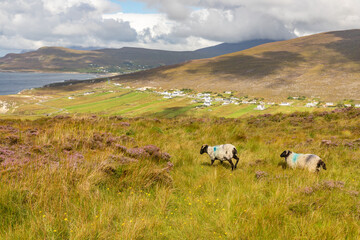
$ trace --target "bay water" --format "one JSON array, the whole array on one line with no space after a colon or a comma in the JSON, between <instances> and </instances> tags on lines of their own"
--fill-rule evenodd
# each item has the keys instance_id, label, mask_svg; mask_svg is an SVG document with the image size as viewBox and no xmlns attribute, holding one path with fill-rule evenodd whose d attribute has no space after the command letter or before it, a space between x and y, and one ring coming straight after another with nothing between
<instances>
[{"instance_id":1,"label":"bay water","mask_svg":"<svg viewBox=\"0 0 360 240\"><path fill-rule=\"evenodd\" d=\"M61 73L30 73L8 72L0 72L0 95L4 95L15 94L25 89L41 87L47 84L58 82L62 82L68 80L82 80L91 79L99 77L99 75L93 74L83 74Z\"/></svg>"}]
</instances>

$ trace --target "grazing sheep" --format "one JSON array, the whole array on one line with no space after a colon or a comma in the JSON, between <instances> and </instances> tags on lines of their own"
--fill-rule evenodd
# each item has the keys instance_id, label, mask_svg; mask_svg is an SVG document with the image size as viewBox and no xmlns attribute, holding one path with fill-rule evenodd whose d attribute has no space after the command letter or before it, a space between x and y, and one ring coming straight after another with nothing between
<instances>
[{"instance_id":1,"label":"grazing sheep","mask_svg":"<svg viewBox=\"0 0 360 240\"><path fill-rule=\"evenodd\" d=\"M292 168L298 168L307 169L311 172L318 172L321 168L322 167L325 171L326 169L326 165L321 159L319 156L312 154L300 154L294 153L288 150L286 150L281 153L280 157L284 157L287 164L289 166Z\"/></svg>"},{"instance_id":2,"label":"grazing sheep","mask_svg":"<svg viewBox=\"0 0 360 240\"><path fill-rule=\"evenodd\" d=\"M237 155L236 156L237 152L236 147L231 144L227 144L215 146L209 146L205 144L201 147L200 154L207 153L210 157L212 166L215 160L220 160L221 162L226 161L227 161L231 164L232 170L236 169L239 161L239 159ZM235 167L232 161L232 158L236 159L236 162Z\"/></svg>"}]
</instances>

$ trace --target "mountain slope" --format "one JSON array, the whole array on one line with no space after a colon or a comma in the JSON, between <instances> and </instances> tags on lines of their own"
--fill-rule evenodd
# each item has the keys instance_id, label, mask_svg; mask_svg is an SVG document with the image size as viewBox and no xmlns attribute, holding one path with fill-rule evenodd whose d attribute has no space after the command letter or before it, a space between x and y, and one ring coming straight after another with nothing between
<instances>
[{"instance_id":1,"label":"mountain slope","mask_svg":"<svg viewBox=\"0 0 360 240\"><path fill-rule=\"evenodd\" d=\"M194 51L169 51L126 47L119 49L80 50L57 47L47 47L41 48L36 51L28 52L21 54L9 54L0 59L0 70L23 71L57 71L80 72L119 72L123 73L152 68L167 65L175 64L195 59L208 58L242 50L261 44L273 41L271 40L255 40L232 44L222 44L207 48L201 49Z\"/></svg>"},{"instance_id":2,"label":"mountain slope","mask_svg":"<svg viewBox=\"0 0 360 240\"><path fill-rule=\"evenodd\" d=\"M347 98L360 99L360 30L347 30L313 35L290 40L265 44L242 51L208 59L194 60L190 62L174 66L169 66L117 77L117 80L135 85L158 86L166 88L191 88L199 90L221 91L226 90L235 90L243 94L249 94L261 97L282 97L301 95L322 97L326 99L342 99Z\"/></svg>"}]
</instances>

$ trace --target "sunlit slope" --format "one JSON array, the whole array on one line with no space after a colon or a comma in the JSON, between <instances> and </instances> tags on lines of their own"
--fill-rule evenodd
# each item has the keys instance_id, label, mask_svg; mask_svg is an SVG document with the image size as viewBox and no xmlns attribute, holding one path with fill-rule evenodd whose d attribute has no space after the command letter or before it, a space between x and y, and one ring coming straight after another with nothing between
<instances>
[{"instance_id":1,"label":"sunlit slope","mask_svg":"<svg viewBox=\"0 0 360 240\"><path fill-rule=\"evenodd\" d=\"M342 99L347 98L360 99L360 29L343 31L324 33L284 41L265 44L253 48L238 52L208 59L195 60L187 63L174 66L169 66L119 77L117 79L121 81L141 85L160 86L166 88L190 88L201 90L219 91L224 90L234 90L244 94L249 94L264 97L284 97L297 95L318 96L327 99Z\"/></svg>"}]
</instances>

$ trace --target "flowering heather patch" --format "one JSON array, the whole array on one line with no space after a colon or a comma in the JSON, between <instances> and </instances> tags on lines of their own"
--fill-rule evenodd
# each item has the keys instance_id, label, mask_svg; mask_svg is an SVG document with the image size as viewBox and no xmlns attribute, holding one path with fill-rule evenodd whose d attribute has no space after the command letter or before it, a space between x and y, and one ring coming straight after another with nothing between
<instances>
[{"instance_id":1,"label":"flowering heather patch","mask_svg":"<svg viewBox=\"0 0 360 240\"><path fill-rule=\"evenodd\" d=\"M128 122L122 122L118 124L121 126L124 127L130 127L130 123Z\"/></svg>"},{"instance_id":2,"label":"flowering heather patch","mask_svg":"<svg viewBox=\"0 0 360 240\"><path fill-rule=\"evenodd\" d=\"M345 183L342 181L325 180L312 186L307 186L301 189L300 188L300 192L305 194L308 195L320 190L329 190L338 189L343 190L345 186ZM354 192L352 191L346 191L349 192Z\"/></svg>"},{"instance_id":3,"label":"flowering heather patch","mask_svg":"<svg viewBox=\"0 0 360 240\"><path fill-rule=\"evenodd\" d=\"M64 115L56 115L58 116L54 116L53 119L57 120L61 120L70 119L71 117L72 116Z\"/></svg>"},{"instance_id":4,"label":"flowering heather patch","mask_svg":"<svg viewBox=\"0 0 360 240\"><path fill-rule=\"evenodd\" d=\"M37 129L28 129L26 132L27 136L35 136L39 135L39 130Z\"/></svg>"},{"instance_id":5,"label":"flowering heather patch","mask_svg":"<svg viewBox=\"0 0 360 240\"><path fill-rule=\"evenodd\" d=\"M160 151L160 148L156 147L158 146L152 145L147 145L143 147L142 147L145 151L151 155L152 155Z\"/></svg>"},{"instance_id":6,"label":"flowering heather patch","mask_svg":"<svg viewBox=\"0 0 360 240\"><path fill-rule=\"evenodd\" d=\"M11 136L7 136L6 139L6 140L9 144L10 145L14 145L20 142L20 138L18 136L14 135L9 135Z\"/></svg>"},{"instance_id":7,"label":"flowering heather patch","mask_svg":"<svg viewBox=\"0 0 360 240\"><path fill-rule=\"evenodd\" d=\"M311 187L307 186L305 187L299 191L307 195L309 195L313 193L314 191L315 190Z\"/></svg>"},{"instance_id":8,"label":"flowering heather patch","mask_svg":"<svg viewBox=\"0 0 360 240\"><path fill-rule=\"evenodd\" d=\"M269 176L267 175L269 174L264 171L257 171L255 172L255 176L258 180L259 179Z\"/></svg>"},{"instance_id":9,"label":"flowering heather patch","mask_svg":"<svg viewBox=\"0 0 360 240\"><path fill-rule=\"evenodd\" d=\"M126 150L127 155L131 156L129 157L138 158L149 158L150 156L151 155L142 148L131 148Z\"/></svg>"},{"instance_id":10,"label":"flowering heather patch","mask_svg":"<svg viewBox=\"0 0 360 240\"><path fill-rule=\"evenodd\" d=\"M0 147L0 162L2 162L12 157L13 155L14 157L15 152L6 147Z\"/></svg>"},{"instance_id":11,"label":"flowering heather patch","mask_svg":"<svg viewBox=\"0 0 360 240\"><path fill-rule=\"evenodd\" d=\"M126 152L127 150L127 148L126 147L119 144L116 144L115 146L118 150L122 152Z\"/></svg>"},{"instance_id":12,"label":"flowering heather patch","mask_svg":"<svg viewBox=\"0 0 360 240\"><path fill-rule=\"evenodd\" d=\"M64 151L69 151L73 150L73 145L72 145L68 143L66 144L62 147L63 152Z\"/></svg>"},{"instance_id":13,"label":"flowering heather patch","mask_svg":"<svg viewBox=\"0 0 360 240\"><path fill-rule=\"evenodd\" d=\"M0 131L11 133L12 133L14 134L19 132L19 130L11 126L7 125L6 126L4 125L0 125Z\"/></svg>"},{"instance_id":14,"label":"flowering heather patch","mask_svg":"<svg viewBox=\"0 0 360 240\"><path fill-rule=\"evenodd\" d=\"M123 117L119 116L118 116L112 116L108 119L113 120L120 120L118 121L123 120Z\"/></svg>"},{"instance_id":15,"label":"flowering heather patch","mask_svg":"<svg viewBox=\"0 0 360 240\"><path fill-rule=\"evenodd\" d=\"M161 154L161 158L160 156L161 159L166 161L170 160L171 157L170 154L166 153L168 152L164 152L162 153Z\"/></svg>"},{"instance_id":16,"label":"flowering heather patch","mask_svg":"<svg viewBox=\"0 0 360 240\"><path fill-rule=\"evenodd\" d=\"M173 169L174 165L173 163L169 161L168 163L167 161L167 166L161 170L169 172Z\"/></svg>"},{"instance_id":17,"label":"flowering heather patch","mask_svg":"<svg viewBox=\"0 0 360 240\"><path fill-rule=\"evenodd\" d=\"M339 145L338 143L334 142L331 140L322 140L321 143L322 146L333 147L335 147Z\"/></svg>"},{"instance_id":18,"label":"flowering heather patch","mask_svg":"<svg viewBox=\"0 0 360 240\"><path fill-rule=\"evenodd\" d=\"M65 164L69 167L76 169L85 162L84 157L81 153L77 152L72 153L74 154L70 154L67 156Z\"/></svg>"}]
</instances>

